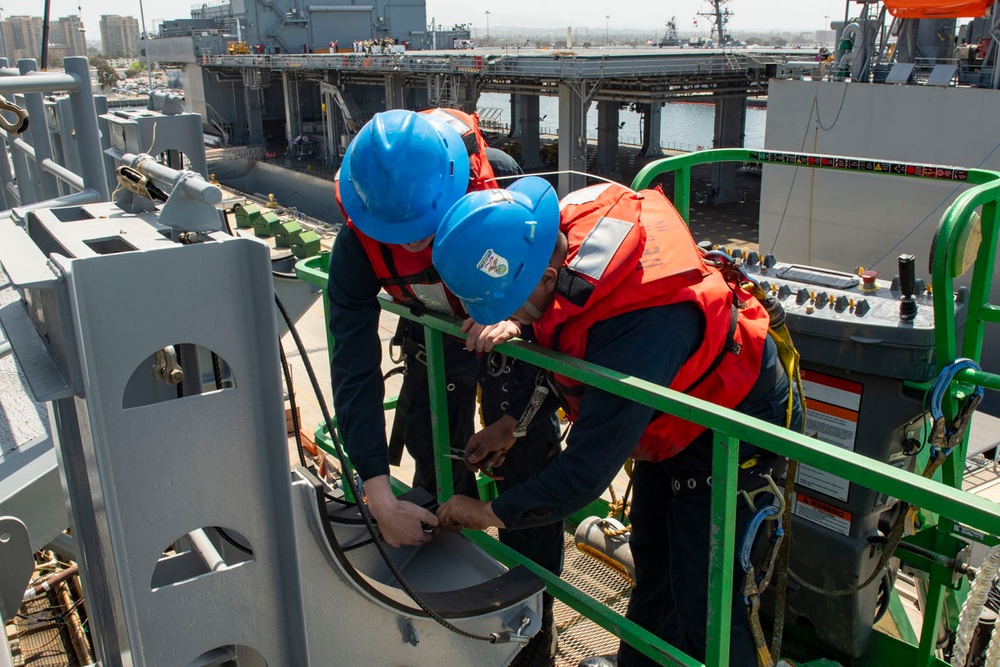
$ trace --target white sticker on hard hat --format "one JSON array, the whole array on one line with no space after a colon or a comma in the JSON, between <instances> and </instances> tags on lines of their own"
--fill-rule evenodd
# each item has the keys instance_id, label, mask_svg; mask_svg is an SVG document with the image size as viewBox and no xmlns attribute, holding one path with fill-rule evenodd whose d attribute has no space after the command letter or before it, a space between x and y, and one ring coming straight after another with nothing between
<instances>
[{"instance_id":1,"label":"white sticker on hard hat","mask_svg":"<svg viewBox=\"0 0 1000 667\"><path fill-rule=\"evenodd\" d=\"M501 256L495 253L492 249L488 249L479 261L476 268L494 278L499 278L505 276L509 270L509 266L507 260Z\"/></svg>"}]
</instances>

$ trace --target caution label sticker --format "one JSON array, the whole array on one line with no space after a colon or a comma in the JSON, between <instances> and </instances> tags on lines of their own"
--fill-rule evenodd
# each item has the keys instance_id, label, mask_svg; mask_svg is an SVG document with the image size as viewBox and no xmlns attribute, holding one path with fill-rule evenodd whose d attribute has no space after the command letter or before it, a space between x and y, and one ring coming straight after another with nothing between
<instances>
[{"instance_id":1,"label":"caution label sticker","mask_svg":"<svg viewBox=\"0 0 1000 667\"><path fill-rule=\"evenodd\" d=\"M807 423L810 429L816 431L819 440L854 452L863 385L862 384L810 370L802 369L803 384L807 400ZM850 483L843 478L807 465L801 465L799 469L796 483L844 502L848 500Z\"/></svg>"},{"instance_id":2,"label":"caution label sticker","mask_svg":"<svg viewBox=\"0 0 1000 667\"><path fill-rule=\"evenodd\" d=\"M850 512L801 494L796 492L793 502L793 514L842 535L850 535L852 516Z\"/></svg>"}]
</instances>

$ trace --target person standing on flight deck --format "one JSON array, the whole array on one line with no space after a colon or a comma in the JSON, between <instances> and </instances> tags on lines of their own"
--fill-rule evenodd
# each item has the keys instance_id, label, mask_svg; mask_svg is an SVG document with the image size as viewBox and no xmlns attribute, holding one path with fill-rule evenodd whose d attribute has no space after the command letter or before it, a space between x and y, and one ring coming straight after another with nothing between
<instances>
[{"instance_id":1,"label":"person standing on flight deck","mask_svg":"<svg viewBox=\"0 0 1000 667\"><path fill-rule=\"evenodd\" d=\"M505 335L490 336L494 324L508 317L533 326L540 345L784 426L790 387L768 332L768 314L752 296L727 282L717 268L705 264L684 222L659 190L634 191L617 184L596 185L570 194L560 204L547 182L527 176L504 191L470 193L451 209L438 230L432 259L446 285L464 301L471 318L464 326L471 336L501 343ZM698 660L704 660L707 607L712 433L695 424L557 375L555 381L576 420L563 452L539 474L488 502L454 496L437 511L443 528L524 527L563 519L601 494L630 455L635 458L630 543L637 577L626 616ZM756 654L742 595L734 585L730 665L756 667ZM654 664L624 642L618 655L589 658L580 665L633 667ZM737 509L738 539L752 513L742 501ZM741 445L741 461L771 456L745 443ZM792 427L799 428L802 418L797 396L793 402ZM490 454L480 448L469 455L472 461ZM741 479L740 484L762 485L762 481ZM503 433L483 442L503 442ZM486 430L504 428L500 422Z\"/></svg>"}]
</instances>

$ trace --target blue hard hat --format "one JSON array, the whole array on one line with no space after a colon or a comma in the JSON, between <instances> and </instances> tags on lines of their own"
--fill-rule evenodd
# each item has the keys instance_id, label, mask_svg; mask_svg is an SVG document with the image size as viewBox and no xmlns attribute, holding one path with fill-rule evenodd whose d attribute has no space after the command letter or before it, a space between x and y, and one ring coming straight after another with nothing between
<instances>
[{"instance_id":1,"label":"blue hard hat","mask_svg":"<svg viewBox=\"0 0 1000 667\"><path fill-rule=\"evenodd\" d=\"M361 130L345 152L340 173L340 197L343 208L354 223L363 233L383 243L401 244L418 241L434 234L443 215L468 190L470 169L468 153L461 136L454 128L425 114L402 110L392 110L376 114Z\"/></svg>"},{"instance_id":2,"label":"blue hard hat","mask_svg":"<svg viewBox=\"0 0 1000 667\"><path fill-rule=\"evenodd\" d=\"M434 242L432 261L446 286L462 300L470 316L480 324L493 324L510 316L524 303L537 286L549 262L556 244L560 217L558 198L549 183L542 178L529 176L516 181L505 190L493 189L468 193L448 211L441 223Z\"/></svg>"}]
</instances>

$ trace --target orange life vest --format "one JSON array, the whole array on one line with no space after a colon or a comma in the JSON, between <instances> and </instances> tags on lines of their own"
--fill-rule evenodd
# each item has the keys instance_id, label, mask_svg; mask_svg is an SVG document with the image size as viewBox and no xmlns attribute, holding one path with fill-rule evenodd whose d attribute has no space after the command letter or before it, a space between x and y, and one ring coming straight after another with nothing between
<instances>
[{"instance_id":1,"label":"orange life vest","mask_svg":"<svg viewBox=\"0 0 1000 667\"><path fill-rule=\"evenodd\" d=\"M681 368L669 387L731 409L742 402L757 379L769 323L766 311L748 292L728 284L716 268L706 265L682 218L659 189L636 192L618 184L603 184L573 192L561 201L561 230L568 238L569 251L558 278L555 299L534 327L539 344L579 358L585 357L588 330L596 323L638 309L691 301L702 310L706 324L701 344ZM656 415L643 434L633 454L636 459L658 461L676 455L704 431L704 427L668 414ZM573 420L576 416L584 386L558 374L556 378Z\"/></svg>"},{"instance_id":2,"label":"orange life vest","mask_svg":"<svg viewBox=\"0 0 1000 667\"><path fill-rule=\"evenodd\" d=\"M394 301L412 306L420 305L438 313L464 317L466 313L459 299L446 287L432 264L432 247L428 246L419 252L411 252L401 245L381 243L364 234L353 223L348 222L359 240L381 285Z\"/></svg>"},{"instance_id":3,"label":"orange life vest","mask_svg":"<svg viewBox=\"0 0 1000 667\"><path fill-rule=\"evenodd\" d=\"M470 180L468 192L498 187L493 170L488 160L486 150L488 146L479 128L478 114L469 114L459 110L450 108L436 108L419 112L446 123L455 129L461 136L468 153L470 161Z\"/></svg>"},{"instance_id":4,"label":"orange life vest","mask_svg":"<svg viewBox=\"0 0 1000 667\"><path fill-rule=\"evenodd\" d=\"M436 312L465 317L466 313L459 299L445 287L431 261L432 250L430 246L419 252L410 252L400 245L384 244L367 236L348 220L359 239L383 288L397 302L412 305L420 304ZM479 129L478 116L454 109L436 108L421 112L448 124L460 133L469 155L470 165L469 192L497 187L493 170L486 156L487 145ZM339 169L334 180L335 195L344 217L348 218L339 198Z\"/></svg>"}]
</instances>

